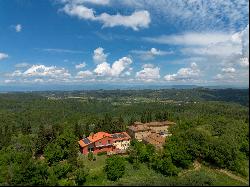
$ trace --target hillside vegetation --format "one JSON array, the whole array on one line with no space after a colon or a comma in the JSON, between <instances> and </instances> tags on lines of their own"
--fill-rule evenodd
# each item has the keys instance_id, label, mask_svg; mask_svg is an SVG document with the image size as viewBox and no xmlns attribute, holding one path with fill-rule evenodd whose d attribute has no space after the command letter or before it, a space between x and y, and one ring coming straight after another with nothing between
<instances>
[{"instance_id":1,"label":"hillside vegetation","mask_svg":"<svg viewBox=\"0 0 250 187\"><path fill-rule=\"evenodd\" d=\"M10 93L0 95L0 185L6 185L247 185L248 181L249 155L249 123L248 90L237 90L233 89L219 90L200 89L179 90L175 89L165 90L129 90L54 92ZM133 140L128 155L119 159L111 157L108 161L106 155L96 156L92 161L80 154L77 142L84 135L88 136L91 132L106 131L110 133L124 131L135 121L147 122L152 121L162 121L166 120L175 121L176 125L171 127L172 136L167 139L163 151L155 151L153 147ZM109 173L116 172L117 168L121 174L115 179L109 178ZM113 167L116 162L125 167L118 168ZM193 163L199 163L199 168L195 167Z\"/></svg>"}]
</instances>

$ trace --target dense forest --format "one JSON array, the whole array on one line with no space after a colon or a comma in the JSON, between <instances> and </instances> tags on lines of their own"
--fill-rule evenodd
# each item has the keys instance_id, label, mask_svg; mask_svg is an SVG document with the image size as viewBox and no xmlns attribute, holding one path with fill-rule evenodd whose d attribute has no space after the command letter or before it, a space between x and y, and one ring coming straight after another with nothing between
<instances>
[{"instance_id":1,"label":"dense forest","mask_svg":"<svg viewBox=\"0 0 250 187\"><path fill-rule=\"evenodd\" d=\"M196 88L192 89L135 90L110 90L55 92L4 93L0 94L0 185L245 185L247 184L231 179L225 179L226 175L216 172L222 170L229 171L248 182L249 154L249 89L214 89ZM170 120L177 123L170 130L173 135L167 138L163 151L156 151L153 146L143 144L133 140L127 156L113 156L108 158L104 155L93 156L89 154L87 158L80 154L77 141L84 136L88 136L91 132L106 131L111 133L125 131L129 125L136 121L146 122ZM198 171L186 172L192 170L193 164L199 162L203 167ZM144 172L144 176L139 175Z\"/></svg>"}]
</instances>

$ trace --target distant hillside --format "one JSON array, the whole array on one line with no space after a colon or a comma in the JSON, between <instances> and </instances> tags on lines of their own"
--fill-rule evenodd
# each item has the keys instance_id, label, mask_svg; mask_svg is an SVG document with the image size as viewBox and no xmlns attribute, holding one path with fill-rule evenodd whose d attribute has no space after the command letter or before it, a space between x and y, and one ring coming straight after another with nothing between
<instances>
[{"instance_id":1,"label":"distant hillside","mask_svg":"<svg viewBox=\"0 0 250 187\"><path fill-rule=\"evenodd\" d=\"M32 93L38 93L44 96L50 96L63 97L61 98L68 97L87 97L98 98L123 99L128 99L140 97L158 100L163 100L188 101L221 101L238 103L245 106L249 106L249 89L234 89L230 88L226 89L217 89L201 88L179 89L174 88L170 89L164 89L154 90L150 89L136 90L131 89L129 90L122 90L118 89L114 90L94 90L72 91L59 91L37 92Z\"/></svg>"}]
</instances>

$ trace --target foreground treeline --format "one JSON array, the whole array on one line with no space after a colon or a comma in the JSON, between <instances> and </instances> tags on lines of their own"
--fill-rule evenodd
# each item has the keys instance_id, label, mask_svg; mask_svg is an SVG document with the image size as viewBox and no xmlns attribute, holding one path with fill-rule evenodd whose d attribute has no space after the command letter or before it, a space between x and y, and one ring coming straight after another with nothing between
<instances>
[{"instance_id":1,"label":"foreground treeline","mask_svg":"<svg viewBox=\"0 0 250 187\"><path fill-rule=\"evenodd\" d=\"M6 94L0 96L0 184L7 185L84 185L89 174L79 153L77 141L84 135L88 136L92 132L104 131L115 132L126 130L127 126L136 121L144 122L170 120L175 121L178 125L171 127L172 136L167 139L165 149L155 152L154 147L134 141L130 148L128 157L124 159L114 157L107 160L104 170L107 179L111 181L119 180L125 173L126 162L130 163L134 169L139 169L140 164L146 164L151 169L165 176L176 176L184 169L189 168L195 160L207 165L231 170L243 176L247 175L248 167L246 163L249 159L249 122L248 107L232 103L206 101L197 103L175 104L165 104L157 102L143 103L138 103L130 105L113 105L112 101L83 100L73 99L49 100L45 97L34 94Z\"/></svg>"}]
</instances>

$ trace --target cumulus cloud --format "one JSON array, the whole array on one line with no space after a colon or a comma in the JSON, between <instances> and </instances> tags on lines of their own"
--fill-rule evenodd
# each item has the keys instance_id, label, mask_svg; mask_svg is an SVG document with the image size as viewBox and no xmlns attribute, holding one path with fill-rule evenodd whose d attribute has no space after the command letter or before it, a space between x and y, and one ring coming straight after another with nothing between
<instances>
[{"instance_id":1,"label":"cumulus cloud","mask_svg":"<svg viewBox=\"0 0 250 187\"><path fill-rule=\"evenodd\" d=\"M236 69L233 67L226 67L222 68L220 73L219 73L215 76L212 78L215 80L219 80L224 82L228 82L237 80L237 79L241 76L237 75Z\"/></svg>"},{"instance_id":2,"label":"cumulus cloud","mask_svg":"<svg viewBox=\"0 0 250 187\"><path fill-rule=\"evenodd\" d=\"M86 7L83 3L88 2L86 1L78 1L76 4L76 1L71 2L67 1L67 2L62 9L62 11L71 16L74 16L79 18L80 19L88 20L93 21L98 21L102 23L104 28L105 27L109 27L122 26L131 28L136 31L140 29L141 28L147 28L149 25L151 21L149 12L145 10L136 11L134 12L130 15L120 15L122 14L111 15L107 13L103 13L99 15L95 15L95 11L91 8ZM100 4L100 1L88 1L96 4ZM104 2L107 3L109 2Z\"/></svg>"},{"instance_id":3,"label":"cumulus cloud","mask_svg":"<svg viewBox=\"0 0 250 187\"><path fill-rule=\"evenodd\" d=\"M249 25L247 25L242 31L231 34L229 33L215 33L217 32L199 33L194 32L192 33L187 33L176 35L154 37L148 38L144 38L144 40L157 43L166 44L185 46L181 50L182 53L186 55L212 56L215 56L223 58L226 57L233 57L237 56L239 59L239 56L248 57L249 59Z\"/></svg>"},{"instance_id":4,"label":"cumulus cloud","mask_svg":"<svg viewBox=\"0 0 250 187\"><path fill-rule=\"evenodd\" d=\"M89 78L93 76L93 73L91 71L87 70L85 71L79 71L76 76L77 79L82 79Z\"/></svg>"},{"instance_id":5,"label":"cumulus cloud","mask_svg":"<svg viewBox=\"0 0 250 187\"><path fill-rule=\"evenodd\" d=\"M67 78L71 76L69 72L64 68L59 68L55 66L36 65L35 65L32 65L31 67L24 71L23 72L19 70L14 71L13 73L8 76L15 77L41 77L58 78Z\"/></svg>"},{"instance_id":6,"label":"cumulus cloud","mask_svg":"<svg viewBox=\"0 0 250 187\"><path fill-rule=\"evenodd\" d=\"M114 15L111 15L106 13L102 13L100 16L96 17L96 20L103 22L103 27L112 27L119 26L130 27L134 30L137 31L141 28L146 28L150 25L149 24L151 21L149 12L144 10L145 11L136 11L130 15L126 16L118 14Z\"/></svg>"},{"instance_id":7,"label":"cumulus cloud","mask_svg":"<svg viewBox=\"0 0 250 187\"><path fill-rule=\"evenodd\" d=\"M95 20L94 10L90 8L88 8L82 5L70 4L66 4L63 9L63 11L67 14L71 16L75 16L79 18L79 19L94 20Z\"/></svg>"},{"instance_id":8,"label":"cumulus cloud","mask_svg":"<svg viewBox=\"0 0 250 187\"><path fill-rule=\"evenodd\" d=\"M136 72L136 79L146 82L152 82L158 80L160 77L160 68L158 67L154 67L154 65L152 64L145 64L142 66L142 70L138 72Z\"/></svg>"},{"instance_id":9,"label":"cumulus cloud","mask_svg":"<svg viewBox=\"0 0 250 187\"><path fill-rule=\"evenodd\" d=\"M124 57L116 61L112 64L112 67L109 63L105 62L98 64L94 71L98 76L104 76L119 77L125 70L129 68L129 65L133 62L131 58L128 57Z\"/></svg>"},{"instance_id":10,"label":"cumulus cloud","mask_svg":"<svg viewBox=\"0 0 250 187\"><path fill-rule=\"evenodd\" d=\"M228 82L233 82L237 80L237 76L235 74L229 73L221 73L217 74L217 75L213 77L213 80L217 81Z\"/></svg>"},{"instance_id":11,"label":"cumulus cloud","mask_svg":"<svg viewBox=\"0 0 250 187\"><path fill-rule=\"evenodd\" d=\"M138 55L139 55L139 58L143 60L151 60L155 58L157 56L162 56L170 54L173 54L173 51L162 51L155 48L151 48L151 49L147 51L141 50L133 50L130 52Z\"/></svg>"},{"instance_id":12,"label":"cumulus cloud","mask_svg":"<svg viewBox=\"0 0 250 187\"><path fill-rule=\"evenodd\" d=\"M116 76L116 77L122 74L123 71L124 73L124 70L128 68L130 65L131 64L133 63L132 59L128 57L124 57L120 59L119 60L114 62L111 69L111 74L112 76Z\"/></svg>"},{"instance_id":13,"label":"cumulus cloud","mask_svg":"<svg viewBox=\"0 0 250 187\"><path fill-rule=\"evenodd\" d=\"M235 68L231 67L227 67L229 68L224 68L223 67L222 72L227 73L235 73L236 72Z\"/></svg>"},{"instance_id":14,"label":"cumulus cloud","mask_svg":"<svg viewBox=\"0 0 250 187\"><path fill-rule=\"evenodd\" d=\"M238 32L230 33L215 33L217 32L199 33L197 32L166 36L163 36L151 38L143 38L146 40L152 42L167 44L171 45L172 44L177 45L181 53L185 56L194 58L195 57L202 58L204 59L202 63L206 66L209 71L218 71L218 66L222 65L227 68L220 69L220 71L213 79L215 80L236 81L242 82L241 78L246 81L249 77L240 75L247 75L249 70L245 67L249 67L249 24L245 28ZM170 74L165 76L165 80L169 81L173 81L189 79L189 77L182 76L182 73L189 72L193 74L192 68L181 68L178 72L174 74Z\"/></svg>"},{"instance_id":15,"label":"cumulus cloud","mask_svg":"<svg viewBox=\"0 0 250 187\"><path fill-rule=\"evenodd\" d=\"M8 54L2 53L0 51L0 60L3 60L9 57Z\"/></svg>"},{"instance_id":16,"label":"cumulus cloud","mask_svg":"<svg viewBox=\"0 0 250 187\"><path fill-rule=\"evenodd\" d=\"M106 62L106 59L108 55L104 53L104 49L100 47L94 50L93 58L94 62L98 64L101 63Z\"/></svg>"},{"instance_id":17,"label":"cumulus cloud","mask_svg":"<svg viewBox=\"0 0 250 187\"><path fill-rule=\"evenodd\" d=\"M21 32L22 30L22 25L21 24L17 24L15 27L16 32Z\"/></svg>"},{"instance_id":18,"label":"cumulus cloud","mask_svg":"<svg viewBox=\"0 0 250 187\"><path fill-rule=\"evenodd\" d=\"M195 62L191 63L190 67L184 68L179 69L177 72L178 73L173 74L169 74L164 77L165 80L168 81L184 81L193 80L199 78L200 74L201 76L201 72L200 70Z\"/></svg>"},{"instance_id":19,"label":"cumulus cloud","mask_svg":"<svg viewBox=\"0 0 250 187\"><path fill-rule=\"evenodd\" d=\"M51 83L60 82L70 82L72 81L72 77L68 70L64 68L54 66L36 65L32 65L32 66L25 70L15 70L14 72L6 74L5 76L9 78L9 80L15 80L15 82L30 83L45 83L53 82Z\"/></svg>"},{"instance_id":20,"label":"cumulus cloud","mask_svg":"<svg viewBox=\"0 0 250 187\"><path fill-rule=\"evenodd\" d=\"M76 69L80 69L85 67L86 65L86 63L84 61L83 63L76 65L75 66Z\"/></svg>"},{"instance_id":21,"label":"cumulus cloud","mask_svg":"<svg viewBox=\"0 0 250 187\"><path fill-rule=\"evenodd\" d=\"M175 45L179 45L184 46L181 50L182 53L186 55L212 56L226 57L234 55L241 55L242 53L242 43L238 36L238 39L234 33L234 35L230 34L214 33L187 33L180 35L162 36L154 38L146 38L145 40L152 42Z\"/></svg>"},{"instance_id":22,"label":"cumulus cloud","mask_svg":"<svg viewBox=\"0 0 250 187\"><path fill-rule=\"evenodd\" d=\"M109 63L105 62L102 63L97 65L97 66L94 71L94 72L100 76L110 76L111 74L111 68Z\"/></svg>"},{"instance_id":23,"label":"cumulus cloud","mask_svg":"<svg viewBox=\"0 0 250 187\"><path fill-rule=\"evenodd\" d=\"M45 76L54 78L63 77L70 77L69 71L64 68L59 68L55 66L48 66L50 67L43 65L34 65L31 67L22 74L25 76Z\"/></svg>"}]
</instances>

